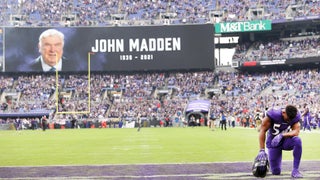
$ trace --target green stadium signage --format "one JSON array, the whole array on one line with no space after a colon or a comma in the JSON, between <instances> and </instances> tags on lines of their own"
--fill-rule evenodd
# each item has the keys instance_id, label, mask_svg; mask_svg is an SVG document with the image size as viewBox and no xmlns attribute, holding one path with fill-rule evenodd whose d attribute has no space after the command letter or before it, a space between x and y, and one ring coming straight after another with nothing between
<instances>
[{"instance_id":1,"label":"green stadium signage","mask_svg":"<svg viewBox=\"0 0 320 180\"><path fill-rule=\"evenodd\" d=\"M272 30L271 29L271 21L269 20L258 20L254 21L238 22L231 22L219 23L215 24L215 33L224 33L243 32L262 31Z\"/></svg>"}]
</instances>

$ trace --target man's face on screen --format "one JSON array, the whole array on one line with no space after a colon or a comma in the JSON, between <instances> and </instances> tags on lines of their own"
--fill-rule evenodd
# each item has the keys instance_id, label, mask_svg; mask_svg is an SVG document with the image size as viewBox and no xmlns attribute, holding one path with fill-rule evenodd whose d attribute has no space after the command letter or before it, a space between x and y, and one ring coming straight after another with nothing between
<instances>
[{"instance_id":1,"label":"man's face on screen","mask_svg":"<svg viewBox=\"0 0 320 180\"><path fill-rule=\"evenodd\" d=\"M41 54L43 59L48 65L53 66L58 62L59 62L63 54L63 40L57 35L51 35L53 36L48 36L41 39L41 43L39 45L39 50Z\"/></svg>"}]
</instances>

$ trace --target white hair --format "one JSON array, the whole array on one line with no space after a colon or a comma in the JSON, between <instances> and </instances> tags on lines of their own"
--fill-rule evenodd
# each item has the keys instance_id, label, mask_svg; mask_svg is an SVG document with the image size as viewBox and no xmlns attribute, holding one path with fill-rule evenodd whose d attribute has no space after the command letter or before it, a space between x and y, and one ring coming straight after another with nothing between
<instances>
[{"instance_id":1,"label":"white hair","mask_svg":"<svg viewBox=\"0 0 320 180\"><path fill-rule=\"evenodd\" d=\"M41 35L39 37L39 46L41 47L42 45L41 40L44 38L51 36L55 36L55 35L59 36L62 40L63 46L64 44L64 34L61 32L55 29L49 29L41 33Z\"/></svg>"}]
</instances>

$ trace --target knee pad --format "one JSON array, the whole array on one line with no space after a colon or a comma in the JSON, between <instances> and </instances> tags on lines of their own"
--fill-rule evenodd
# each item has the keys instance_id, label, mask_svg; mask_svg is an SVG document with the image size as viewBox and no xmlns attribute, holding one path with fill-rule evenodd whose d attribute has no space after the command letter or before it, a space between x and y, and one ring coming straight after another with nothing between
<instances>
[{"instance_id":1,"label":"knee pad","mask_svg":"<svg viewBox=\"0 0 320 180\"><path fill-rule=\"evenodd\" d=\"M296 146L302 146L302 142L300 137L296 136L294 137L293 138L295 147Z\"/></svg>"}]
</instances>

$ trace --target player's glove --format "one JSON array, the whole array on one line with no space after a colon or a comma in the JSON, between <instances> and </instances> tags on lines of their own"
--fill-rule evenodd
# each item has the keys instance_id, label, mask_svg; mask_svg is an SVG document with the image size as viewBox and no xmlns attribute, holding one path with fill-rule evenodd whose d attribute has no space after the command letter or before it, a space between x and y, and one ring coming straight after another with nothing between
<instances>
[{"instance_id":1,"label":"player's glove","mask_svg":"<svg viewBox=\"0 0 320 180\"><path fill-rule=\"evenodd\" d=\"M261 149L258 154L256 158L256 159L260 159L259 160L267 158L267 155L264 149Z\"/></svg>"},{"instance_id":2,"label":"player's glove","mask_svg":"<svg viewBox=\"0 0 320 180\"><path fill-rule=\"evenodd\" d=\"M268 157L264 149L263 149L261 150L260 150L253 163L252 170L253 175L256 177L265 177L269 169L269 164Z\"/></svg>"},{"instance_id":3,"label":"player's glove","mask_svg":"<svg viewBox=\"0 0 320 180\"><path fill-rule=\"evenodd\" d=\"M274 137L271 142L271 146L274 147L279 147L277 146L281 145L283 137L283 133L280 133Z\"/></svg>"}]
</instances>

